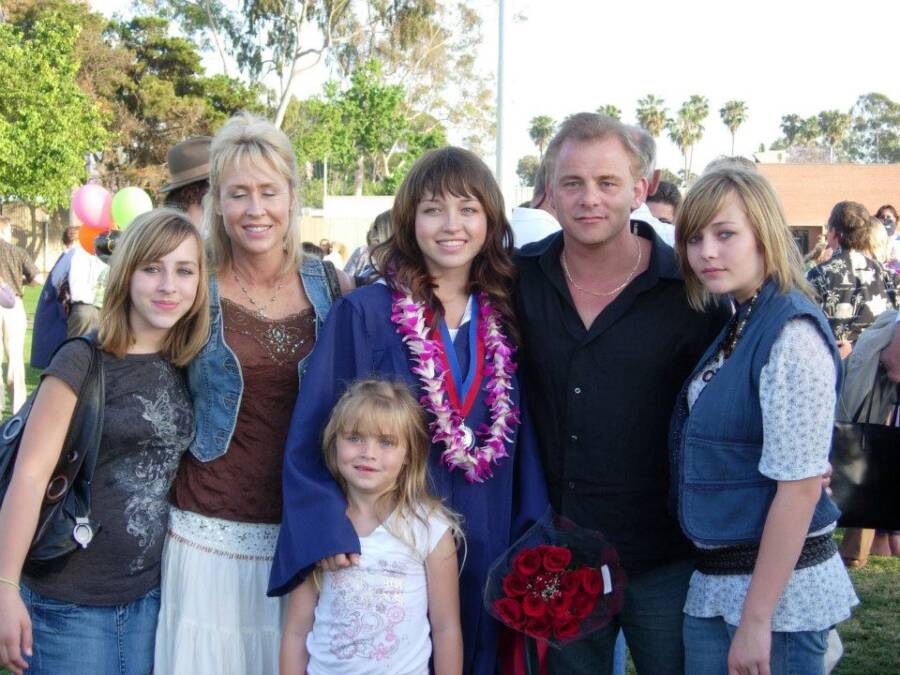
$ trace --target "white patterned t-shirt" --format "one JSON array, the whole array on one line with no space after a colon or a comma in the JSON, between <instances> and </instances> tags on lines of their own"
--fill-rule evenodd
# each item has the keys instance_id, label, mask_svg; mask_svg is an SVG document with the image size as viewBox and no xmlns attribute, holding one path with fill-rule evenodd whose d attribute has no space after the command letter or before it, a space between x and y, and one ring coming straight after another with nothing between
<instances>
[{"instance_id":1,"label":"white patterned t-shirt","mask_svg":"<svg viewBox=\"0 0 900 675\"><path fill-rule=\"evenodd\" d=\"M445 519L433 513L428 519L428 527L417 518L409 527L393 515L366 537L360 537L361 553L359 565L323 574L313 628L306 639L309 659L308 675L384 675L428 675L428 665L432 649L428 616L428 601L425 561L449 527ZM404 533L402 538L392 534L391 529ZM406 541L415 541L412 548Z\"/></svg>"}]
</instances>

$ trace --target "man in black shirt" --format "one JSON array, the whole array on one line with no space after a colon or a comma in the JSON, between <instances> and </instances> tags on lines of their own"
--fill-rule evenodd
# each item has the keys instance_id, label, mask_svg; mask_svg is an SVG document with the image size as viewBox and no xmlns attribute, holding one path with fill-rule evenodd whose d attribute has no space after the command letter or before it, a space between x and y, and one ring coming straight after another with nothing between
<instances>
[{"instance_id":1,"label":"man in black shirt","mask_svg":"<svg viewBox=\"0 0 900 675\"><path fill-rule=\"evenodd\" d=\"M518 255L519 279L517 303L524 344L524 373L554 509L581 525L601 531L617 549L629 578L623 610L608 627L561 650L549 650L549 671L568 675L610 673L616 632L622 627L639 673L654 675L683 673L682 609L692 569L691 547L668 508L669 480L667 442L669 420L677 394L698 359L724 323L724 316L699 314L689 307L673 251L645 224L630 220L630 212L645 200L647 186L641 154L623 125L607 117L586 113L569 117L547 149L552 175L548 178L549 192L563 231L524 248Z\"/></svg>"}]
</instances>

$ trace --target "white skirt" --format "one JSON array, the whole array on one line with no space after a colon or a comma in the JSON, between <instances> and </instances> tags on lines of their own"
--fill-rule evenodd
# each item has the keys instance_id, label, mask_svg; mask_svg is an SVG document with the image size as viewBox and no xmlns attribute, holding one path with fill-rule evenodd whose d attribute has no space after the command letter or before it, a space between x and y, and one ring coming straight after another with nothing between
<instances>
[{"instance_id":1,"label":"white skirt","mask_svg":"<svg viewBox=\"0 0 900 675\"><path fill-rule=\"evenodd\" d=\"M267 598L266 592L279 525L241 523L207 517L172 507L162 559L161 605L156 636L154 674L162 675L277 675L284 602L279 598Z\"/></svg>"}]
</instances>

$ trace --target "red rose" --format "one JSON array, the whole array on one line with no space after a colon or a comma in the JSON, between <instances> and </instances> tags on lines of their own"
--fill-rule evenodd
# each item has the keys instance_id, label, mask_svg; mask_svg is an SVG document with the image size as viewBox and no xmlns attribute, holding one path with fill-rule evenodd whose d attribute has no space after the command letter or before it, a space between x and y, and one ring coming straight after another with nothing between
<instances>
[{"instance_id":1,"label":"red rose","mask_svg":"<svg viewBox=\"0 0 900 675\"><path fill-rule=\"evenodd\" d=\"M563 594L569 597L573 596L581 590L581 578L579 573L575 571L562 574L560 580L560 589Z\"/></svg>"},{"instance_id":2,"label":"red rose","mask_svg":"<svg viewBox=\"0 0 900 675\"><path fill-rule=\"evenodd\" d=\"M580 625L580 621L573 618L565 618L557 621L554 625L554 636L560 640L567 640L577 637Z\"/></svg>"},{"instance_id":3,"label":"red rose","mask_svg":"<svg viewBox=\"0 0 900 675\"><path fill-rule=\"evenodd\" d=\"M547 606L544 600L539 595L533 594L529 594L524 597L522 601L522 608L526 617L533 618L537 618L542 617L546 614Z\"/></svg>"},{"instance_id":4,"label":"red rose","mask_svg":"<svg viewBox=\"0 0 900 675\"><path fill-rule=\"evenodd\" d=\"M587 594L593 597L598 596L603 590L603 581L600 573L597 569L590 567L582 566L579 571L582 587Z\"/></svg>"},{"instance_id":5,"label":"red rose","mask_svg":"<svg viewBox=\"0 0 900 675\"><path fill-rule=\"evenodd\" d=\"M520 629L524 624L525 619L522 608L518 601L511 598L502 598L495 601L493 606L503 623L515 629Z\"/></svg>"},{"instance_id":6,"label":"red rose","mask_svg":"<svg viewBox=\"0 0 900 675\"><path fill-rule=\"evenodd\" d=\"M528 618L522 631L531 636L545 639L550 637L551 631L551 626L548 620L543 617L538 617L534 618Z\"/></svg>"},{"instance_id":7,"label":"red rose","mask_svg":"<svg viewBox=\"0 0 900 675\"><path fill-rule=\"evenodd\" d=\"M503 585L504 593L510 597L519 597L524 596L527 592L527 580L514 571L509 572L503 580Z\"/></svg>"},{"instance_id":8,"label":"red rose","mask_svg":"<svg viewBox=\"0 0 900 675\"><path fill-rule=\"evenodd\" d=\"M562 572L568 565L571 562L572 556L571 550L565 547L551 546L545 546L543 552L543 566L546 571L551 572Z\"/></svg>"},{"instance_id":9,"label":"red rose","mask_svg":"<svg viewBox=\"0 0 900 675\"><path fill-rule=\"evenodd\" d=\"M534 549L525 549L515 556L512 562L513 569L523 576L527 577L532 575L540 570L542 561L540 553Z\"/></svg>"},{"instance_id":10,"label":"red rose","mask_svg":"<svg viewBox=\"0 0 900 675\"><path fill-rule=\"evenodd\" d=\"M580 620L585 618L591 614L596 604L596 597L588 596L584 594L579 594L574 596L570 609L570 612L572 616Z\"/></svg>"},{"instance_id":11,"label":"red rose","mask_svg":"<svg viewBox=\"0 0 900 675\"><path fill-rule=\"evenodd\" d=\"M548 610L553 617L563 617L567 615L573 599L571 595L560 593L549 600L548 605Z\"/></svg>"}]
</instances>

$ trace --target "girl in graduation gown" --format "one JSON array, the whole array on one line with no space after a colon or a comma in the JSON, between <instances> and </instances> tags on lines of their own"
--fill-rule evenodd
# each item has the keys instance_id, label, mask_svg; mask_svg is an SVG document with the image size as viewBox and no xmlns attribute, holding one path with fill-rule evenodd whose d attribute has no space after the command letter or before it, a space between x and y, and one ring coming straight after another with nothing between
<instances>
[{"instance_id":1,"label":"girl in graduation gown","mask_svg":"<svg viewBox=\"0 0 900 675\"><path fill-rule=\"evenodd\" d=\"M336 400L354 379L376 375L406 382L423 402L431 427L433 442L429 458L429 473L434 493L461 516L466 543L460 547L460 588L465 674L489 675L495 673L499 625L483 609L482 593L491 563L547 509L547 496L535 440L516 373L516 329L509 296L514 270L511 260L512 233L504 214L502 194L488 168L473 154L457 147L428 152L415 164L401 186L392 211L394 234L372 254L385 278L336 302L318 339L297 400L286 445L283 519L268 590L271 595L285 595L321 560L330 565L352 564L361 547L346 513L346 502L324 464L320 437Z\"/></svg>"}]
</instances>

